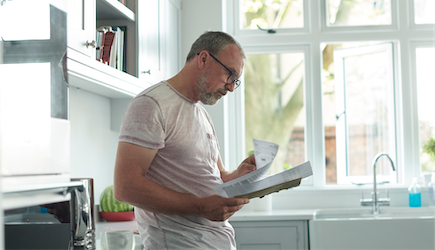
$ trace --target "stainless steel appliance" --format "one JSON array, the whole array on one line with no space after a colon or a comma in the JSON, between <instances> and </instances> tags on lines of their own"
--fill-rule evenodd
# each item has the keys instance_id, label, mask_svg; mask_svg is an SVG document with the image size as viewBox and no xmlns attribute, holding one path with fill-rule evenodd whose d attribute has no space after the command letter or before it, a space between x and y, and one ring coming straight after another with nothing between
<instances>
[{"instance_id":1,"label":"stainless steel appliance","mask_svg":"<svg viewBox=\"0 0 435 250\"><path fill-rule=\"evenodd\" d=\"M87 178L89 179L74 179L83 183L83 187L75 188L71 194L70 209L70 226L71 232L70 249L84 249L88 250L95 249L95 228L94 205L94 198L93 179Z\"/></svg>"},{"instance_id":2,"label":"stainless steel appliance","mask_svg":"<svg viewBox=\"0 0 435 250\"><path fill-rule=\"evenodd\" d=\"M59 189L66 193L71 193L71 197L70 201L52 204L41 204L41 207L46 207L49 212L48 214L34 213L25 212L19 213L7 212L5 218L5 249L46 249L91 250L96 249L95 228L94 205L93 179L87 178L81 179L72 179L71 183L57 184ZM18 211L24 211L27 209L19 209Z\"/></svg>"}]
</instances>

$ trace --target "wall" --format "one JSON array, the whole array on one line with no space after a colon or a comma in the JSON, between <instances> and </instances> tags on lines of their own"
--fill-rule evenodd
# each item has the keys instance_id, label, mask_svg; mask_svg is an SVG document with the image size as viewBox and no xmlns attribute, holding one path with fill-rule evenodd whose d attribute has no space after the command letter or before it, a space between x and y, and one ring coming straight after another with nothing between
<instances>
[{"instance_id":1,"label":"wall","mask_svg":"<svg viewBox=\"0 0 435 250\"><path fill-rule=\"evenodd\" d=\"M71 178L94 178L94 186L95 204L99 204L99 197L103 190L108 186L113 184L113 175L118 139L118 131L111 131L111 104L109 98L82 90L71 86L69 90L70 98L69 105L71 132Z\"/></svg>"},{"instance_id":2,"label":"wall","mask_svg":"<svg viewBox=\"0 0 435 250\"><path fill-rule=\"evenodd\" d=\"M222 10L226 0L182 0L181 21L181 39L182 43L181 50L181 57L184 62L193 42L202 34L206 31L225 31L225 21L224 14ZM224 108L228 105L228 98L222 98L216 105L212 106L204 105L211 116L214 124L221 150L221 155L224 165L228 168L231 166L227 156L228 155L227 146L228 141L227 128L227 115Z\"/></svg>"}]
</instances>

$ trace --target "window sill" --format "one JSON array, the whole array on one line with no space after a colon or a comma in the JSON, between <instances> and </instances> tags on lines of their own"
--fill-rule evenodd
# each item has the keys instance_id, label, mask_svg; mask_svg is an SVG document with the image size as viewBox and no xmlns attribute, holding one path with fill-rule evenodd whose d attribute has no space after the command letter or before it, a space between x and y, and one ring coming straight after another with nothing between
<instances>
[{"instance_id":1,"label":"window sill","mask_svg":"<svg viewBox=\"0 0 435 250\"><path fill-rule=\"evenodd\" d=\"M369 185L363 186L332 186L323 188L303 186L273 194L273 209L311 209L334 208L346 208L361 207L360 200L362 198L370 198L373 191L373 186ZM390 197L390 206L395 207L404 207L408 206L408 187L402 184L403 185L380 185L376 188L379 193L379 198ZM428 206L429 191L427 187L422 187L422 206Z\"/></svg>"}]
</instances>

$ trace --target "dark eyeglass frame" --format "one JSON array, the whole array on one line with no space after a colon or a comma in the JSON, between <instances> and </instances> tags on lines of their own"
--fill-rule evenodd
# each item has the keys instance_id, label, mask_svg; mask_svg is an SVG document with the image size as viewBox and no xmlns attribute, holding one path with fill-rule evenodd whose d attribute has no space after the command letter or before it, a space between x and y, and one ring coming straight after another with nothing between
<instances>
[{"instance_id":1,"label":"dark eyeglass frame","mask_svg":"<svg viewBox=\"0 0 435 250\"><path fill-rule=\"evenodd\" d=\"M240 85L240 80L238 79L234 79L232 82L230 79L232 75L234 75L238 76L238 73L232 71L228 68L222 63L214 56L210 53L209 54L210 56L225 68L229 73L229 75L227 79L226 84L231 85L229 84L235 83L235 85L234 90L238 88ZM199 53L196 54L199 55Z\"/></svg>"}]
</instances>

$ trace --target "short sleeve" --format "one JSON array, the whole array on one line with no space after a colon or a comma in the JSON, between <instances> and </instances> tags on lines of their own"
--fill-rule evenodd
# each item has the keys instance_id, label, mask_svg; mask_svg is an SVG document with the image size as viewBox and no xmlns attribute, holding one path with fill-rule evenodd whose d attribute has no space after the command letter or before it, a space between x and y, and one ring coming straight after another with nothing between
<instances>
[{"instance_id":1,"label":"short sleeve","mask_svg":"<svg viewBox=\"0 0 435 250\"><path fill-rule=\"evenodd\" d=\"M163 148L165 145L164 141L165 137L164 121L161 110L157 102L151 97L145 95L143 96L138 96L132 100L124 112L121 125L119 137L119 141L127 142L148 148L159 149Z\"/></svg>"}]
</instances>

